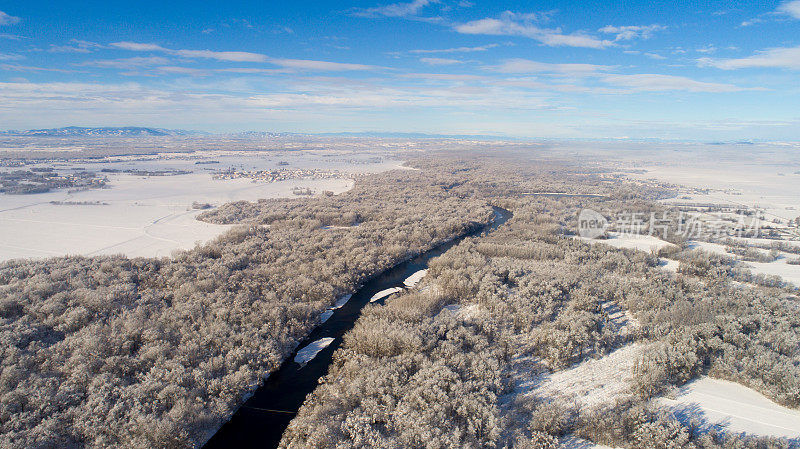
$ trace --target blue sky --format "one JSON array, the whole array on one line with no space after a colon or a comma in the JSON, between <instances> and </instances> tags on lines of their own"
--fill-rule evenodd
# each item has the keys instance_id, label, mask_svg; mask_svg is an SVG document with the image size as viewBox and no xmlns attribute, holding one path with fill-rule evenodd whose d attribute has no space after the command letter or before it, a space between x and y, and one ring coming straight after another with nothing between
<instances>
[{"instance_id":1,"label":"blue sky","mask_svg":"<svg viewBox=\"0 0 800 449\"><path fill-rule=\"evenodd\" d=\"M620 1L542 2L441 0L331 2L243 1L214 2L0 1L0 130L66 126L151 126L216 131L262 130L296 132L411 132L561 138L653 138L699 140L800 140L800 0L777 2L640 2Z\"/></svg>"}]
</instances>

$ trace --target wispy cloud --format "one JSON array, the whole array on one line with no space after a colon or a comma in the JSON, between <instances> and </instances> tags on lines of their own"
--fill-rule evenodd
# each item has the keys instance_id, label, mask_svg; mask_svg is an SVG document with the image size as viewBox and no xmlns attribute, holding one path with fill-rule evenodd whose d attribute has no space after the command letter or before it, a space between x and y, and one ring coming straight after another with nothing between
<instances>
[{"instance_id":1,"label":"wispy cloud","mask_svg":"<svg viewBox=\"0 0 800 449\"><path fill-rule=\"evenodd\" d=\"M501 46L498 44L489 44L487 45L471 47L459 47L440 49L419 49L409 50L408 53L415 54L435 54L440 53L481 52L486 51L492 48L495 48Z\"/></svg>"},{"instance_id":2,"label":"wispy cloud","mask_svg":"<svg viewBox=\"0 0 800 449\"><path fill-rule=\"evenodd\" d=\"M13 16L6 13L2 11L0 11L0 25L10 25L18 23L21 19L18 17Z\"/></svg>"},{"instance_id":3,"label":"wispy cloud","mask_svg":"<svg viewBox=\"0 0 800 449\"><path fill-rule=\"evenodd\" d=\"M24 56L18 54L14 54L0 53L0 61L4 61L19 60L24 59Z\"/></svg>"},{"instance_id":4,"label":"wispy cloud","mask_svg":"<svg viewBox=\"0 0 800 449\"><path fill-rule=\"evenodd\" d=\"M148 43L124 42L110 43L111 47L127 50L136 51L159 52L190 59L211 59L229 62L245 62L268 63L291 69L304 70L333 71L345 71L372 70L380 68L372 65L296 59L272 58L264 54L238 51L223 51L176 49L169 49L156 44Z\"/></svg>"},{"instance_id":5,"label":"wispy cloud","mask_svg":"<svg viewBox=\"0 0 800 449\"><path fill-rule=\"evenodd\" d=\"M110 44L110 46L122 49L134 51L162 51L166 52L170 50L156 44L147 43L125 42L116 42Z\"/></svg>"},{"instance_id":6,"label":"wispy cloud","mask_svg":"<svg viewBox=\"0 0 800 449\"><path fill-rule=\"evenodd\" d=\"M510 59L497 66L489 67L490 70L502 73L550 73L570 75L583 75L594 74L612 69L612 67L602 65L569 63L565 64L560 64L546 63L524 59Z\"/></svg>"},{"instance_id":7,"label":"wispy cloud","mask_svg":"<svg viewBox=\"0 0 800 449\"><path fill-rule=\"evenodd\" d=\"M435 66L440 65L449 65L460 64L464 62L457 59L443 58L429 57L419 58L419 61L426 64Z\"/></svg>"},{"instance_id":8,"label":"wispy cloud","mask_svg":"<svg viewBox=\"0 0 800 449\"><path fill-rule=\"evenodd\" d=\"M753 89L744 88L731 84L717 83L698 81L687 77L656 74L609 74L601 76L600 80L607 84L629 88L633 91L638 92L676 91L720 93L721 92L734 92Z\"/></svg>"},{"instance_id":9,"label":"wispy cloud","mask_svg":"<svg viewBox=\"0 0 800 449\"><path fill-rule=\"evenodd\" d=\"M327 71L350 71L371 70L378 69L379 67L361 64L343 63L313 60L289 59L269 59L270 63L283 67L295 69Z\"/></svg>"},{"instance_id":10,"label":"wispy cloud","mask_svg":"<svg viewBox=\"0 0 800 449\"><path fill-rule=\"evenodd\" d=\"M103 45L93 42L75 39L72 39L68 45L51 45L48 51L55 53L89 53L98 49L106 48Z\"/></svg>"},{"instance_id":11,"label":"wispy cloud","mask_svg":"<svg viewBox=\"0 0 800 449\"><path fill-rule=\"evenodd\" d=\"M355 9L351 10L351 14L360 17L404 17L417 16L423 8L430 5L438 2L438 0L415 0L405 3L395 3L376 7Z\"/></svg>"},{"instance_id":12,"label":"wispy cloud","mask_svg":"<svg viewBox=\"0 0 800 449\"><path fill-rule=\"evenodd\" d=\"M613 26L609 25L599 29L598 31L602 33L615 35L615 41L626 41L640 38L643 39L648 39L652 37L655 32L665 30L667 27L653 23L652 25L640 26Z\"/></svg>"},{"instance_id":13,"label":"wispy cloud","mask_svg":"<svg viewBox=\"0 0 800 449\"><path fill-rule=\"evenodd\" d=\"M541 16L536 14L523 14L506 11L498 18L486 18L457 25L453 28L458 32L464 34L489 35L502 35L526 37L540 42L545 45L554 47L563 46L601 49L614 45L612 41L601 39L581 32L568 34L564 34L560 28L543 28L534 23L540 20Z\"/></svg>"},{"instance_id":14,"label":"wispy cloud","mask_svg":"<svg viewBox=\"0 0 800 449\"><path fill-rule=\"evenodd\" d=\"M170 61L166 58L153 56L154 57L138 57L100 60L88 61L74 65L80 66L122 69L128 69L147 66L164 65L169 64Z\"/></svg>"},{"instance_id":15,"label":"wispy cloud","mask_svg":"<svg viewBox=\"0 0 800 449\"><path fill-rule=\"evenodd\" d=\"M709 66L727 70L750 68L783 68L796 70L800 70L800 46L795 47L786 47L769 49L744 58L722 59L702 58L698 59L698 64L702 66Z\"/></svg>"},{"instance_id":16,"label":"wispy cloud","mask_svg":"<svg viewBox=\"0 0 800 449\"><path fill-rule=\"evenodd\" d=\"M445 81L455 81L459 82L470 81L475 81L483 79L485 78L479 75L463 74L453 74L431 73L408 73L406 74L399 75L400 78L432 80Z\"/></svg>"},{"instance_id":17,"label":"wispy cloud","mask_svg":"<svg viewBox=\"0 0 800 449\"><path fill-rule=\"evenodd\" d=\"M778 12L789 16L796 19L800 19L800 0L793 0L795 1L790 1L782 3L777 9Z\"/></svg>"},{"instance_id":18,"label":"wispy cloud","mask_svg":"<svg viewBox=\"0 0 800 449\"><path fill-rule=\"evenodd\" d=\"M183 49L175 50L166 48L156 44L148 43L124 42L117 42L109 44L110 46L121 49L133 51L138 51L161 52L173 55L192 59L197 58L212 59L221 61L238 62L268 62L267 56L262 54L248 52L232 51L191 50Z\"/></svg>"},{"instance_id":19,"label":"wispy cloud","mask_svg":"<svg viewBox=\"0 0 800 449\"><path fill-rule=\"evenodd\" d=\"M744 27L751 26L755 24L768 22L774 20L800 19L800 0L792 0L790 1L785 1L778 6L775 10L760 15L751 19L743 21L740 25Z\"/></svg>"},{"instance_id":20,"label":"wispy cloud","mask_svg":"<svg viewBox=\"0 0 800 449\"><path fill-rule=\"evenodd\" d=\"M524 79L504 80L503 82L519 86L560 91L623 94L645 92L680 91L691 92L733 92L753 89L728 84L699 81L687 77L656 74L625 74L611 73L618 67L592 64L556 64L520 59L510 59L497 66L487 67L487 69L498 73L519 74L536 74L545 75L559 79L566 77L582 85L565 85L559 82L542 82L542 80Z\"/></svg>"}]
</instances>

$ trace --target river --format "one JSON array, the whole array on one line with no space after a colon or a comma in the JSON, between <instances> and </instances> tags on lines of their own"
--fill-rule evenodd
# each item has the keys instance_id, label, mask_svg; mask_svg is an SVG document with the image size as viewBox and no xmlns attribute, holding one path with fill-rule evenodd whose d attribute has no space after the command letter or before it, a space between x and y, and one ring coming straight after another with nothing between
<instances>
[{"instance_id":1,"label":"river","mask_svg":"<svg viewBox=\"0 0 800 449\"><path fill-rule=\"evenodd\" d=\"M296 351L290 355L276 371L270 374L265 382L204 445L205 449L226 448L273 448L278 446L284 431L309 394L317 387L320 378L326 374L334 352L342 344L342 336L353 327L362 309L376 292L395 287L402 287L405 279L414 273L427 267L430 260L440 255L467 237L490 232L506 222L513 215L510 211L493 206L495 217L491 223L477 230L436 247L414 258L396 265L370 280L354 293L345 305L335 311L329 319L317 327L298 345L297 350L304 348L309 344L323 338L334 338L333 342L303 366L294 361Z\"/></svg>"}]
</instances>

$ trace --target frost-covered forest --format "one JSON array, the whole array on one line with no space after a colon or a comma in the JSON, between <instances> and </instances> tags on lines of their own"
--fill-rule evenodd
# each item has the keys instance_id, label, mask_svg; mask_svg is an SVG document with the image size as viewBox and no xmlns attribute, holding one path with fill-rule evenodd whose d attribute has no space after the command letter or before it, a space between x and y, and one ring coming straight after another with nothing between
<instances>
[{"instance_id":1,"label":"frost-covered forest","mask_svg":"<svg viewBox=\"0 0 800 449\"><path fill-rule=\"evenodd\" d=\"M414 158L407 169L357 177L354 190L335 196L230 203L200 215L207 222L239 225L217 240L169 258L67 257L35 261L12 261L0 265L0 447L191 447L202 443L291 352L338 297L354 291L364 280L407 258L489 222L493 205L512 210L514 217L491 234L469 237L433 261L421 283L381 304L368 305L335 354L330 370L286 430L281 446L296 448L393 447L548 448L569 435L616 447L785 448L787 441L702 431L662 410L654 399L701 374L731 380L757 390L778 403L796 409L800 403L800 322L796 292L777 280L735 268L730 258L694 250L673 232L659 236L676 244L650 253L584 242L574 235L578 212L587 207L607 214L619 210L658 211L657 199L671 195L667 188L631 184L599 176L603 168L573 162L533 160L523 153L476 156L443 151ZM611 354L631 354L630 382L609 393L601 389L591 398L547 387L557 374ZM678 261L677 274L659 267L666 258Z\"/></svg>"},{"instance_id":2,"label":"frost-covered forest","mask_svg":"<svg viewBox=\"0 0 800 449\"><path fill-rule=\"evenodd\" d=\"M0 447L188 447L198 443L225 420L262 378L278 366L318 321L320 314L340 296L354 290L365 279L402 260L489 221L492 209L484 202L450 194L445 187L454 182L454 175L408 170L360 178L355 189L339 196L312 199L264 201L255 205L238 204L206 213L204 220L247 223L211 243L162 259L111 257L65 257L34 261L16 260L0 266Z\"/></svg>"},{"instance_id":3,"label":"frost-covered forest","mask_svg":"<svg viewBox=\"0 0 800 449\"><path fill-rule=\"evenodd\" d=\"M601 200L518 196L510 201L505 183L497 180L495 201L514 211L512 220L490 235L469 238L434 261L419 288L381 305L369 305L336 354L328 375L308 399L282 438L282 448L384 447L473 447L556 448L560 437L576 436L609 446L639 448L747 448L787 447L788 441L699 430L701 423L684 423L658 406L655 398L699 375L728 379L757 390L777 402L796 409L800 403L800 322L797 293L766 282L745 284L727 259L676 246L659 255L582 242L572 237L568 224L584 206L600 210L658 208L650 202L659 192L627 196L624 185ZM619 348L630 349L632 379L618 391L606 392L601 384L591 396L545 388L549 378L592 359L600 359ZM668 255L681 261L677 276L659 268L660 257ZM526 181L509 173L496 179L523 186Z\"/></svg>"}]
</instances>

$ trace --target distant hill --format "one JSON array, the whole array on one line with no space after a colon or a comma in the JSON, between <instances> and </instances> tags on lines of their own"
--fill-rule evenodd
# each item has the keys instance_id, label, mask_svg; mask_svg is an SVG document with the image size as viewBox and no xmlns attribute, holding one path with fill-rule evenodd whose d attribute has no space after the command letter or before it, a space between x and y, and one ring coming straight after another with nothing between
<instances>
[{"instance_id":1,"label":"distant hill","mask_svg":"<svg viewBox=\"0 0 800 449\"><path fill-rule=\"evenodd\" d=\"M44 129L38 129L19 131L8 131L1 134L23 136L62 137L134 137L159 136L182 136L204 134L199 132L180 130L173 130L157 128L137 127L72 127Z\"/></svg>"}]
</instances>

